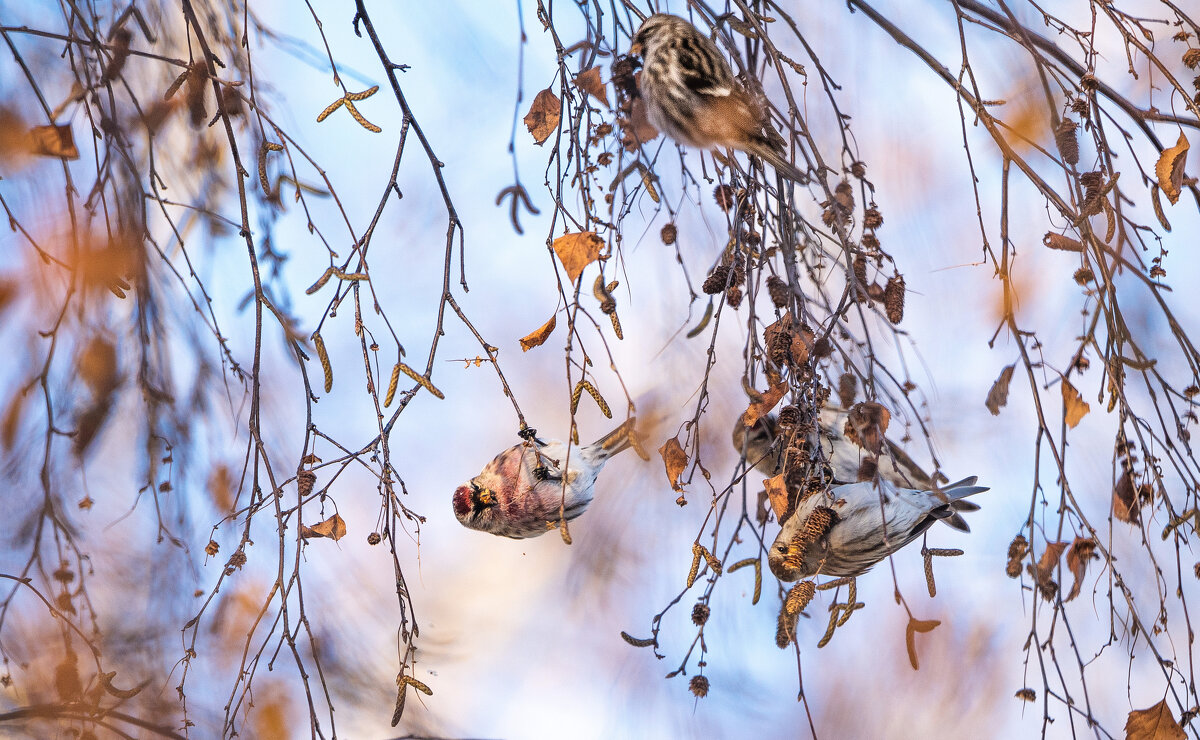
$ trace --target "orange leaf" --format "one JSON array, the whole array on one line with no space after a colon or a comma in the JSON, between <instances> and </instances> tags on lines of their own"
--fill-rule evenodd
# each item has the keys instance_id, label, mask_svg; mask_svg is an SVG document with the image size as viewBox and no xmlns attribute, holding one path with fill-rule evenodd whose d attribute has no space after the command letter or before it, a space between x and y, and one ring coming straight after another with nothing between
<instances>
[{"instance_id":1,"label":"orange leaf","mask_svg":"<svg viewBox=\"0 0 1200 740\"><path fill-rule=\"evenodd\" d=\"M553 248L573 284L587 266L598 259L604 243L602 239L592 231L564 234L553 241Z\"/></svg>"},{"instance_id":2,"label":"orange leaf","mask_svg":"<svg viewBox=\"0 0 1200 740\"><path fill-rule=\"evenodd\" d=\"M766 479L764 483L765 488L768 499L775 514L777 521L782 522L788 509L788 496L783 473L770 478Z\"/></svg>"},{"instance_id":3,"label":"orange leaf","mask_svg":"<svg viewBox=\"0 0 1200 740\"><path fill-rule=\"evenodd\" d=\"M300 525L300 536L306 539L310 538L325 537L330 538L336 541L343 537L347 532L347 528L343 519L339 515L335 514L333 516L311 527Z\"/></svg>"},{"instance_id":4,"label":"orange leaf","mask_svg":"<svg viewBox=\"0 0 1200 740\"><path fill-rule=\"evenodd\" d=\"M527 351L544 343L553 331L556 325L556 316L552 315L549 320L536 330L519 340L522 350Z\"/></svg>"},{"instance_id":5,"label":"orange leaf","mask_svg":"<svg viewBox=\"0 0 1200 740\"><path fill-rule=\"evenodd\" d=\"M1159 186L1171 204L1175 204L1179 199L1183 183L1185 162L1190 145L1185 135L1181 131L1176 145L1164 150L1157 161L1155 169Z\"/></svg>"},{"instance_id":6,"label":"orange leaf","mask_svg":"<svg viewBox=\"0 0 1200 740\"><path fill-rule=\"evenodd\" d=\"M1089 561L1100 558L1095 552L1097 543L1091 538L1076 537L1066 555L1066 560L1068 567L1074 576L1074 582L1071 590L1065 601L1069 601L1079 594Z\"/></svg>"},{"instance_id":7,"label":"orange leaf","mask_svg":"<svg viewBox=\"0 0 1200 740\"><path fill-rule=\"evenodd\" d=\"M1129 713L1125 727L1126 735L1126 740L1186 740L1186 735L1171 713L1164 699L1155 705L1144 710L1134 710Z\"/></svg>"},{"instance_id":8,"label":"orange leaf","mask_svg":"<svg viewBox=\"0 0 1200 740\"><path fill-rule=\"evenodd\" d=\"M914 670L919 670L919 664L915 646L915 634L919 632L924 633L930 632L940 624L940 620L920 620L910 617L906 630L906 646L910 662Z\"/></svg>"},{"instance_id":9,"label":"orange leaf","mask_svg":"<svg viewBox=\"0 0 1200 740\"><path fill-rule=\"evenodd\" d=\"M523 120L534 139L536 144L541 145L557 130L561 119L561 104L559 98L548 88L538 93Z\"/></svg>"},{"instance_id":10,"label":"orange leaf","mask_svg":"<svg viewBox=\"0 0 1200 740\"><path fill-rule=\"evenodd\" d=\"M681 492L684 488L677 482L688 462L688 457L678 441L677 437L673 437L665 442L658 451L664 462L667 476L673 489Z\"/></svg>"},{"instance_id":11,"label":"orange leaf","mask_svg":"<svg viewBox=\"0 0 1200 740\"><path fill-rule=\"evenodd\" d=\"M742 423L747 428L753 427L760 419L768 414L774 408L787 392L788 387L779 374L768 369L768 382L769 386L766 392L760 393L751 389L751 401L746 411L742 416Z\"/></svg>"},{"instance_id":12,"label":"orange leaf","mask_svg":"<svg viewBox=\"0 0 1200 740\"><path fill-rule=\"evenodd\" d=\"M58 125L36 126L31 129L29 133L30 149L32 153L71 160L79 159L79 152L74 142L72 130L69 124Z\"/></svg>"},{"instance_id":13,"label":"orange leaf","mask_svg":"<svg viewBox=\"0 0 1200 740\"><path fill-rule=\"evenodd\" d=\"M1071 428L1075 428L1083 417L1091 410L1089 404L1083 400L1081 395L1064 377L1062 381L1062 393L1064 405L1064 416L1066 424Z\"/></svg>"},{"instance_id":14,"label":"orange leaf","mask_svg":"<svg viewBox=\"0 0 1200 740\"><path fill-rule=\"evenodd\" d=\"M610 107L607 98L607 93L605 85L600 79L601 71L601 67L592 67L576 75L573 80L575 85L604 104L606 108Z\"/></svg>"}]
</instances>

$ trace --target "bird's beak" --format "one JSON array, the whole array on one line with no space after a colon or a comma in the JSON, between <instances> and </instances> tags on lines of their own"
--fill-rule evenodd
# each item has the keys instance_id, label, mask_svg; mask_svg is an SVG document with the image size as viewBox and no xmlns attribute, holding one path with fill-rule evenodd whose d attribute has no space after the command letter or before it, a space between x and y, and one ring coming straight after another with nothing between
<instances>
[{"instance_id":1,"label":"bird's beak","mask_svg":"<svg viewBox=\"0 0 1200 740\"><path fill-rule=\"evenodd\" d=\"M478 506L483 508L495 506L497 502L494 492L490 489L486 488L482 488L477 495L477 502Z\"/></svg>"}]
</instances>

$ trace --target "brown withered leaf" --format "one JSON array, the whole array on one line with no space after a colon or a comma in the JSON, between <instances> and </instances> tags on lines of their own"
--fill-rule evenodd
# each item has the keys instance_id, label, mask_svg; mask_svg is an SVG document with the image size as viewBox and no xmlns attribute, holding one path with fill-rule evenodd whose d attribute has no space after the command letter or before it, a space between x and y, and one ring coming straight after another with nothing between
<instances>
[{"instance_id":1,"label":"brown withered leaf","mask_svg":"<svg viewBox=\"0 0 1200 740\"><path fill-rule=\"evenodd\" d=\"M1090 538L1076 537L1074 541L1067 552L1066 559L1068 567L1074 576L1074 581L1071 591L1064 601L1070 601L1079 594L1089 561L1100 558L1096 553L1096 541Z\"/></svg>"},{"instance_id":2,"label":"brown withered leaf","mask_svg":"<svg viewBox=\"0 0 1200 740\"><path fill-rule=\"evenodd\" d=\"M601 72L601 67L592 67L576 75L573 80L575 85L604 104L605 108L610 108L607 96L607 90L600 78Z\"/></svg>"},{"instance_id":3,"label":"brown withered leaf","mask_svg":"<svg viewBox=\"0 0 1200 740\"><path fill-rule=\"evenodd\" d=\"M1114 488L1112 502L1114 515L1120 520L1129 523L1137 523L1139 519L1140 502L1139 502L1132 472L1124 470L1118 477Z\"/></svg>"},{"instance_id":4,"label":"brown withered leaf","mask_svg":"<svg viewBox=\"0 0 1200 740\"><path fill-rule=\"evenodd\" d=\"M788 506L788 496L784 474L780 474L770 478L766 479L764 483L766 495L771 507L775 514L776 520L780 522L784 521Z\"/></svg>"},{"instance_id":5,"label":"brown withered leaf","mask_svg":"<svg viewBox=\"0 0 1200 740\"><path fill-rule=\"evenodd\" d=\"M630 151L636 150L638 143L644 144L651 141L659 136L659 132L655 126L650 123L644 99L639 97L630 102L630 115L628 121L624 121L622 144Z\"/></svg>"},{"instance_id":6,"label":"brown withered leaf","mask_svg":"<svg viewBox=\"0 0 1200 740\"><path fill-rule=\"evenodd\" d=\"M671 437L657 450L664 461L666 474L674 491L683 491L682 486L677 482L688 462L688 456L680 444L677 437Z\"/></svg>"},{"instance_id":7,"label":"brown withered leaf","mask_svg":"<svg viewBox=\"0 0 1200 740\"><path fill-rule=\"evenodd\" d=\"M552 90L546 89L539 92L535 97L528 112L523 120L537 145L541 145L557 130L561 119L561 104L559 99Z\"/></svg>"},{"instance_id":8,"label":"brown withered leaf","mask_svg":"<svg viewBox=\"0 0 1200 740\"><path fill-rule=\"evenodd\" d=\"M844 432L849 440L877 456L880 454L890 420L890 412L881 404L874 402L861 402L852 406L847 416Z\"/></svg>"},{"instance_id":9,"label":"brown withered leaf","mask_svg":"<svg viewBox=\"0 0 1200 740\"><path fill-rule=\"evenodd\" d=\"M29 130L29 143L30 151L35 154L73 160L79 159L79 152L75 144L70 124L37 126Z\"/></svg>"},{"instance_id":10,"label":"brown withered leaf","mask_svg":"<svg viewBox=\"0 0 1200 740\"><path fill-rule=\"evenodd\" d=\"M555 329L556 323L556 316L552 315L549 320L537 329L519 340L523 352L527 351L544 343Z\"/></svg>"},{"instance_id":11,"label":"brown withered leaf","mask_svg":"<svg viewBox=\"0 0 1200 740\"><path fill-rule=\"evenodd\" d=\"M1052 600L1058 589L1057 583L1053 580L1053 575L1063 551L1067 548L1067 542L1048 542L1036 567L1027 566L1028 570L1035 580L1044 598Z\"/></svg>"},{"instance_id":12,"label":"brown withered leaf","mask_svg":"<svg viewBox=\"0 0 1200 740\"><path fill-rule=\"evenodd\" d=\"M565 234L555 239L553 243L553 248L573 284L587 266L598 259L603 245L603 240L592 231Z\"/></svg>"},{"instance_id":13,"label":"brown withered leaf","mask_svg":"<svg viewBox=\"0 0 1200 740\"><path fill-rule=\"evenodd\" d=\"M232 474L228 466L224 464L218 464L213 470L208 479L208 490L217 511L223 513L232 511L234 504L234 482Z\"/></svg>"},{"instance_id":14,"label":"brown withered leaf","mask_svg":"<svg viewBox=\"0 0 1200 740\"><path fill-rule=\"evenodd\" d=\"M1013 375L1015 364L1004 368L989 391L985 404L992 415L999 415L1000 409L1006 405L1009 387Z\"/></svg>"},{"instance_id":15,"label":"brown withered leaf","mask_svg":"<svg viewBox=\"0 0 1200 740\"><path fill-rule=\"evenodd\" d=\"M1064 416L1066 424L1071 428L1075 428L1081 420L1090 410L1089 404L1083 400L1081 395L1064 377L1062 381L1062 393L1064 405Z\"/></svg>"},{"instance_id":16,"label":"brown withered leaf","mask_svg":"<svg viewBox=\"0 0 1200 740\"><path fill-rule=\"evenodd\" d=\"M1083 252L1085 248L1083 244L1077 240L1063 235L1051 232L1047 232L1044 236L1043 243L1048 248L1062 251Z\"/></svg>"},{"instance_id":17,"label":"brown withered leaf","mask_svg":"<svg viewBox=\"0 0 1200 740\"><path fill-rule=\"evenodd\" d=\"M9 404L0 423L0 445L6 451L10 451L15 442L25 404L29 394L15 391L9 399Z\"/></svg>"},{"instance_id":18,"label":"brown withered leaf","mask_svg":"<svg viewBox=\"0 0 1200 740\"><path fill-rule=\"evenodd\" d=\"M751 395L751 401L747 409L741 417L743 425L747 428L754 427L757 422L774 408L787 392L787 384L778 373L768 369L768 390L764 392L753 391Z\"/></svg>"},{"instance_id":19,"label":"brown withered leaf","mask_svg":"<svg viewBox=\"0 0 1200 740\"><path fill-rule=\"evenodd\" d=\"M334 514L333 516L311 527L300 525L300 537L304 539L326 537L336 541L346 535L347 531L347 527L343 519L338 514Z\"/></svg>"},{"instance_id":20,"label":"brown withered leaf","mask_svg":"<svg viewBox=\"0 0 1200 740\"><path fill-rule=\"evenodd\" d=\"M928 633L940 624L940 620L918 620L911 616L906 629L906 646L911 665L914 670L919 670L919 664L915 646L915 633Z\"/></svg>"},{"instance_id":21,"label":"brown withered leaf","mask_svg":"<svg viewBox=\"0 0 1200 740\"><path fill-rule=\"evenodd\" d=\"M1138 710L1133 710L1129 713L1125 727L1126 740L1186 740L1186 734L1174 718L1164 699L1158 703L1146 709Z\"/></svg>"},{"instance_id":22,"label":"brown withered leaf","mask_svg":"<svg viewBox=\"0 0 1200 740\"><path fill-rule=\"evenodd\" d=\"M1184 176L1184 169L1190 145L1185 135L1180 132L1176 145L1164 150L1157 161L1155 169L1158 184L1172 205L1178 202L1182 189Z\"/></svg>"}]
</instances>

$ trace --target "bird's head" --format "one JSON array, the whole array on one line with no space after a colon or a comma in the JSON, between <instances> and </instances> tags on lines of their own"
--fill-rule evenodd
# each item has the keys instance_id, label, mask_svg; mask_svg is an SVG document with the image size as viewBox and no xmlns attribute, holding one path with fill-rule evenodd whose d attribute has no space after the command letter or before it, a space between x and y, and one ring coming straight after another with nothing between
<instances>
[{"instance_id":1,"label":"bird's head","mask_svg":"<svg viewBox=\"0 0 1200 740\"><path fill-rule=\"evenodd\" d=\"M673 35L672 29L680 23L687 24L685 20L669 14L653 14L645 20L634 35L630 49L630 53L644 59L649 51L661 41Z\"/></svg>"},{"instance_id":2,"label":"bird's head","mask_svg":"<svg viewBox=\"0 0 1200 740\"><path fill-rule=\"evenodd\" d=\"M465 524L476 518L483 512L497 505L498 501L495 494L491 489L479 486L475 481L470 481L466 484L458 487L455 491L453 497L453 505L456 517Z\"/></svg>"}]
</instances>

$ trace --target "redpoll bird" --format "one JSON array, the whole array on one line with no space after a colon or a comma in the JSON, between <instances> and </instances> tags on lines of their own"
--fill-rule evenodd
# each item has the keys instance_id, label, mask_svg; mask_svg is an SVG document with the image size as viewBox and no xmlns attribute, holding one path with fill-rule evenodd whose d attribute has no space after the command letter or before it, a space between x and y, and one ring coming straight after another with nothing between
<instances>
[{"instance_id":1,"label":"redpoll bird","mask_svg":"<svg viewBox=\"0 0 1200 740\"><path fill-rule=\"evenodd\" d=\"M812 495L800 503L792 516L786 521L770 548L768 560L771 571L781 580L792 581L820 574L833 577L859 576L876 563L905 546L926 531L934 522L954 515L953 502L989 489L975 485L977 479L973 476L938 490L921 490L897 487L887 480L863 482L832 487L826 493Z\"/></svg>"},{"instance_id":2,"label":"redpoll bird","mask_svg":"<svg viewBox=\"0 0 1200 740\"><path fill-rule=\"evenodd\" d=\"M589 446L573 446L568 459L567 444L557 440L547 442L535 438L507 449L495 457L480 474L456 489L453 495L453 506L456 517L464 526L497 535L514 538L527 538L543 534L557 525L561 517L569 521L579 517L591 502L597 476L609 458L631 446L634 420L630 420Z\"/></svg>"},{"instance_id":3,"label":"redpoll bird","mask_svg":"<svg viewBox=\"0 0 1200 740\"><path fill-rule=\"evenodd\" d=\"M677 142L703 149L730 147L758 156L770 163L780 174L800 182L804 176L785 159L782 143L770 126L765 114L758 102L738 84L728 63L714 42L702 34L687 20L669 14L654 14L647 18L633 37L631 52L644 60L638 86L652 124Z\"/></svg>"},{"instance_id":4,"label":"redpoll bird","mask_svg":"<svg viewBox=\"0 0 1200 740\"><path fill-rule=\"evenodd\" d=\"M828 404L821 409L819 420L819 437L824 460L830 465L834 485L859 482L864 463L874 460L879 478L899 488L931 489L935 482L905 451L889 439L884 439L880 456L875 456L847 436L846 429L849 412L839 407ZM733 428L732 443L739 456L743 451L743 436L745 439L745 460L769 478L781 472L783 449L775 440L779 437L777 415L769 414L762 417L751 428L745 428L739 416ZM951 508L955 511L943 521L948 525L965 533L971 530L959 512L978 511L979 505L964 500L952 502Z\"/></svg>"}]
</instances>

